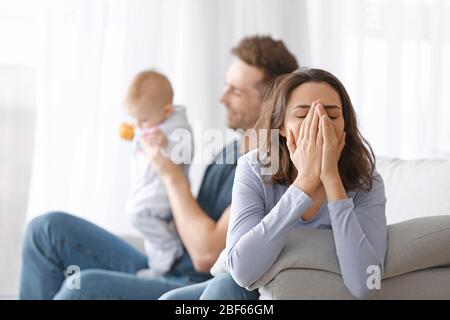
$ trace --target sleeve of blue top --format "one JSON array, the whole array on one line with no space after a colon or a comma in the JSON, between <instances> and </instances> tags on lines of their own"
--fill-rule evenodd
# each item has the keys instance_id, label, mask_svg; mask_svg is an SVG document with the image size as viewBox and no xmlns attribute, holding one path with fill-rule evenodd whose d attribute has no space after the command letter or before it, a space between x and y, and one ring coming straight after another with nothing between
<instances>
[{"instance_id":1,"label":"sleeve of blue top","mask_svg":"<svg viewBox=\"0 0 450 320\"><path fill-rule=\"evenodd\" d=\"M245 157L241 157L236 172L231 209L230 223L227 238L227 264L234 279L240 286L248 286L262 276L273 264L282 250L289 233L302 213L312 205L312 200L296 186L290 186L271 211L264 217L264 206L262 182L247 162ZM387 232L385 216L385 206L384 187L381 176L377 175L371 192L360 191L353 199L345 199L328 204L338 258L344 283L353 295L359 298L367 297L371 292L367 285L368 273L368 267L374 265L379 267L383 272L384 258L387 246Z\"/></svg>"},{"instance_id":2,"label":"sleeve of blue top","mask_svg":"<svg viewBox=\"0 0 450 320\"><path fill-rule=\"evenodd\" d=\"M258 176L251 168L245 157L241 157L237 165L233 187L230 219L227 237L227 265L234 280L240 285L245 287L257 280L272 266L283 248L289 233L293 228L301 213L312 205L312 199L295 186L290 186L269 213L265 216L262 183Z\"/></svg>"},{"instance_id":3,"label":"sleeve of blue top","mask_svg":"<svg viewBox=\"0 0 450 320\"><path fill-rule=\"evenodd\" d=\"M384 262L387 249L387 230L385 212L385 207L386 201L383 180L379 174L375 174L371 191L360 190L353 199L349 198L329 203L328 206L339 263L344 283L349 290L355 297L363 299L368 297L374 292L376 287L369 283L369 276L374 275L374 272L378 272L380 280L384 271Z\"/></svg>"}]
</instances>

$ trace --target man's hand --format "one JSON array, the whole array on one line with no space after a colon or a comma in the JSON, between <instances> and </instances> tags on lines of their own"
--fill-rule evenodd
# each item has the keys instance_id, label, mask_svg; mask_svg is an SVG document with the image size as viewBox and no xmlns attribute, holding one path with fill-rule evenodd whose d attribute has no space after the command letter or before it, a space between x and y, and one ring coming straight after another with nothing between
<instances>
[{"instance_id":1,"label":"man's hand","mask_svg":"<svg viewBox=\"0 0 450 320\"><path fill-rule=\"evenodd\" d=\"M164 134L159 128L155 128L151 130L144 131L140 140L143 149L147 157L150 161L153 168L163 180L165 179L169 179L182 172L181 166L174 163L165 155L165 149L168 143L167 137Z\"/></svg>"}]
</instances>

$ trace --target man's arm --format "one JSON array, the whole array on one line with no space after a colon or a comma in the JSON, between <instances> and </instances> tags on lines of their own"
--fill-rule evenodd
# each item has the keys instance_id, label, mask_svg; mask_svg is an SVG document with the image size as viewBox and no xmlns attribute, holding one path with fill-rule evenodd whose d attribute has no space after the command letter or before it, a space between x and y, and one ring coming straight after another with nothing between
<instances>
[{"instance_id":1,"label":"man's arm","mask_svg":"<svg viewBox=\"0 0 450 320\"><path fill-rule=\"evenodd\" d=\"M208 215L199 205L197 201L192 194L187 177L184 173L181 166L175 166L170 170L171 174L167 176L163 179L172 209L172 212L178 232L192 260L195 269L200 272L208 272L216 260L221 251L225 248L226 236L229 218L229 207L225 210L220 218L217 222L212 219Z\"/></svg>"},{"instance_id":2,"label":"man's arm","mask_svg":"<svg viewBox=\"0 0 450 320\"><path fill-rule=\"evenodd\" d=\"M220 219L216 222L203 211L192 194L189 183L182 166L174 163L169 159L162 155L162 151L168 143L166 136L158 128L150 133L144 134L141 138L143 148L147 155L154 170L157 172L164 183L171 206L172 212L179 235L191 258L195 269L200 272L208 272L225 246L229 215L229 208L225 209Z\"/></svg>"}]
</instances>

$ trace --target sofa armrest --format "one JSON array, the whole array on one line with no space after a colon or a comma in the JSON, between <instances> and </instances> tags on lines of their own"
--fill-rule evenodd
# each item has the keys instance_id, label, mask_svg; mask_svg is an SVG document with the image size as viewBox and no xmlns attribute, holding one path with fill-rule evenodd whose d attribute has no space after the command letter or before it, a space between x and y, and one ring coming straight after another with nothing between
<instances>
[{"instance_id":1,"label":"sofa armrest","mask_svg":"<svg viewBox=\"0 0 450 320\"><path fill-rule=\"evenodd\" d=\"M450 266L450 215L445 216L438 216L418 218L394 224L388 226L388 249L385 261L384 279L422 269ZM287 269L312 269L326 271L341 275L332 230L318 229L294 229L290 234L285 246L275 263L261 278L247 288L253 290L264 286L275 278L277 274Z\"/></svg>"}]
</instances>

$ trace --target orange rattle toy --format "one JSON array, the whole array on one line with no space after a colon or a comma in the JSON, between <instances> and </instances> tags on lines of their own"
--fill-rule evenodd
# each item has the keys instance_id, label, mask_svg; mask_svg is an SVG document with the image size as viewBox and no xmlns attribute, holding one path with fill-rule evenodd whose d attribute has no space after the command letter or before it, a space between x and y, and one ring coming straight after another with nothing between
<instances>
[{"instance_id":1,"label":"orange rattle toy","mask_svg":"<svg viewBox=\"0 0 450 320\"><path fill-rule=\"evenodd\" d=\"M122 139L130 141L134 138L134 127L129 124L124 122L124 123L121 124L119 130L119 134Z\"/></svg>"}]
</instances>

